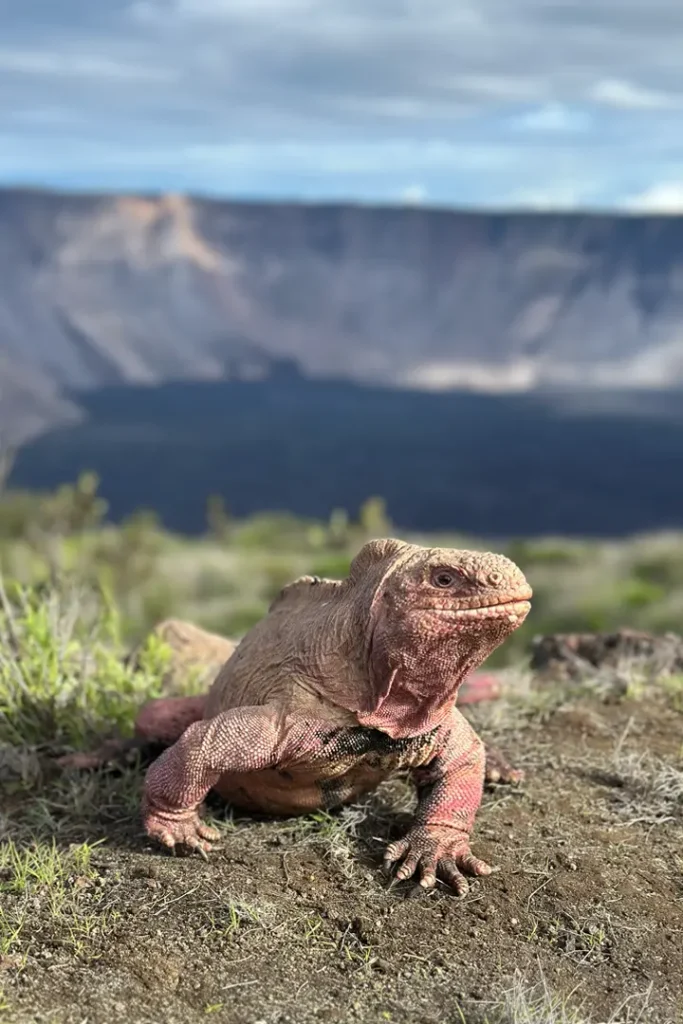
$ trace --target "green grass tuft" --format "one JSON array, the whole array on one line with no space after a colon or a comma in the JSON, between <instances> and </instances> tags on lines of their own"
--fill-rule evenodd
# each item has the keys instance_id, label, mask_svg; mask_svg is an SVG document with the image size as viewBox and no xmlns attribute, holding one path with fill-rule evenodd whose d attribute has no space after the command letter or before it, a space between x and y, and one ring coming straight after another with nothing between
<instances>
[{"instance_id":1,"label":"green grass tuft","mask_svg":"<svg viewBox=\"0 0 683 1024\"><path fill-rule=\"evenodd\" d=\"M149 637L135 667L123 663L118 615L104 598L89 590L42 590L14 587L11 599L6 595L0 615L0 743L32 747L42 745L81 748L103 736L131 732L136 711L142 702L160 693L169 651L157 637Z\"/></svg>"}]
</instances>

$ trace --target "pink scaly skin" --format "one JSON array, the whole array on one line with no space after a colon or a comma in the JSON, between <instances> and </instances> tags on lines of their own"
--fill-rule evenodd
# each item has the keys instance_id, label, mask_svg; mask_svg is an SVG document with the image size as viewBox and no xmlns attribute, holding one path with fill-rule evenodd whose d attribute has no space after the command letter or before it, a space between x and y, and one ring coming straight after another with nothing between
<instances>
[{"instance_id":1,"label":"pink scaly skin","mask_svg":"<svg viewBox=\"0 0 683 1024\"><path fill-rule=\"evenodd\" d=\"M516 565L498 554L417 547L397 540L371 541L356 555L347 581L333 581L304 577L284 589L264 619L248 633L214 681L203 709L204 720L193 722L147 771L142 816L147 834L171 849L182 845L206 855L217 833L201 822L201 803L211 788L234 806L276 814L308 813L316 808L336 808L370 791L396 771L409 769L418 788L419 804L414 823L403 839L387 848L386 864L398 866L397 878L419 876L420 885L431 889L438 875L462 895L469 887L465 875L487 875L492 868L471 854L470 837L483 789L486 762L483 745L456 706L460 685L526 617L532 590ZM492 688L490 682L471 685L469 698Z\"/></svg>"},{"instance_id":2,"label":"pink scaly skin","mask_svg":"<svg viewBox=\"0 0 683 1024\"><path fill-rule=\"evenodd\" d=\"M164 752L148 771L142 812L148 834L171 849L180 844L205 854L219 834L202 823L198 810L210 789L218 786L225 775L259 772L277 765L279 769L301 776L315 766L317 779L324 778L328 767L334 767L356 738L350 730L332 736L317 723L296 718L279 722L274 708L242 708L190 726L175 745ZM385 855L385 866L404 858L396 876L400 881L411 877L419 867L420 883L425 889L435 886L437 873L462 896L470 888L462 872L473 875L488 875L492 868L472 855L468 840L482 795L484 776L484 746L455 707L446 722L431 734L403 746L419 796L415 824L401 841L390 845Z\"/></svg>"},{"instance_id":3,"label":"pink scaly skin","mask_svg":"<svg viewBox=\"0 0 683 1024\"><path fill-rule=\"evenodd\" d=\"M212 719L196 722L184 731L179 740L156 760L147 772L143 802L143 817L147 834L172 849L178 842L201 852L210 849L207 841L218 838L218 833L201 822L198 809L211 788L218 785L224 774L258 772L278 764L285 765L292 756L312 754L322 746L316 740L315 727L304 720L278 721L277 710L266 707L242 707L220 714Z\"/></svg>"},{"instance_id":4,"label":"pink scaly skin","mask_svg":"<svg viewBox=\"0 0 683 1024\"><path fill-rule=\"evenodd\" d=\"M121 760L129 752L144 750L151 744L169 746L176 742L187 728L204 717L206 695L182 697L165 697L154 699L143 706L135 722L135 736L130 739L107 740L95 751L73 753L57 758L57 764L63 768L83 770L96 769ZM457 708L496 699L500 696L501 688L498 679L490 673L474 673L463 681L457 693ZM485 751L485 779L487 783L503 783L516 785L524 779L524 772L511 766L500 751L487 745Z\"/></svg>"},{"instance_id":5,"label":"pink scaly skin","mask_svg":"<svg viewBox=\"0 0 683 1024\"><path fill-rule=\"evenodd\" d=\"M468 892L469 884L463 873L476 876L491 874L491 867L471 853L469 839L482 795L484 776L484 746L476 736L470 746L456 720L441 731L434 760L426 767L417 769L412 773L418 792L418 804L414 824L404 838L390 845L385 854L384 861L387 868L403 859L395 877L401 880L411 878L419 868L421 886L431 888L435 885L437 873L462 896Z\"/></svg>"}]
</instances>

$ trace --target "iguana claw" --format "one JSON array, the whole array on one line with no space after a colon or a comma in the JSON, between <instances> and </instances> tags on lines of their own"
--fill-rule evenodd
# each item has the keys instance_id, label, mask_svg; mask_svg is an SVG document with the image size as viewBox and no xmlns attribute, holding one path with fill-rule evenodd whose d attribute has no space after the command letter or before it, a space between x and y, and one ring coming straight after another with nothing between
<instances>
[{"instance_id":1,"label":"iguana claw","mask_svg":"<svg viewBox=\"0 0 683 1024\"><path fill-rule=\"evenodd\" d=\"M143 823L146 834L168 848L175 849L179 844L197 852L206 860L208 851L212 848L210 844L219 838L219 833L202 822L197 810L177 811L172 812L153 808L147 803L143 809Z\"/></svg>"}]
</instances>

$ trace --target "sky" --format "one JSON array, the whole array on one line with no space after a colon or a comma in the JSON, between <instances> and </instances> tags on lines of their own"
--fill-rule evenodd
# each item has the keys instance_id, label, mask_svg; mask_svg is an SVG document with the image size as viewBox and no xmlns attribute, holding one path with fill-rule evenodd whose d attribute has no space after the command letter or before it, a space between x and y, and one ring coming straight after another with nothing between
<instances>
[{"instance_id":1,"label":"sky","mask_svg":"<svg viewBox=\"0 0 683 1024\"><path fill-rule=\"evenodd\" d=\"M168 191L246 198L374 202L486 208L583 209L683 212L683 5L680 0L0 0L0 183L74 189Z\"/></svg>"}]
</instances>

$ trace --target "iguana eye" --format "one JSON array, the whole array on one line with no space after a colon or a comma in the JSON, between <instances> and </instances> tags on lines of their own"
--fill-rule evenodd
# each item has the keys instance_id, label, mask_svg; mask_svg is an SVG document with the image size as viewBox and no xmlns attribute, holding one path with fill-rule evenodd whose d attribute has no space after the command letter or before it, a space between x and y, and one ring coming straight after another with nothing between
<instances>
[{"instance_id":1,"label":"iguana eye","mask_svg":"<svg viewBox=\"0 0 683 1024\"><path fill-rule=\"evenodd\" d=\"M451 587L456 581L460 574L453 570L439 569L433 572L431 581L434 586L443 589Z\"/></svg>"}]
</instances>

